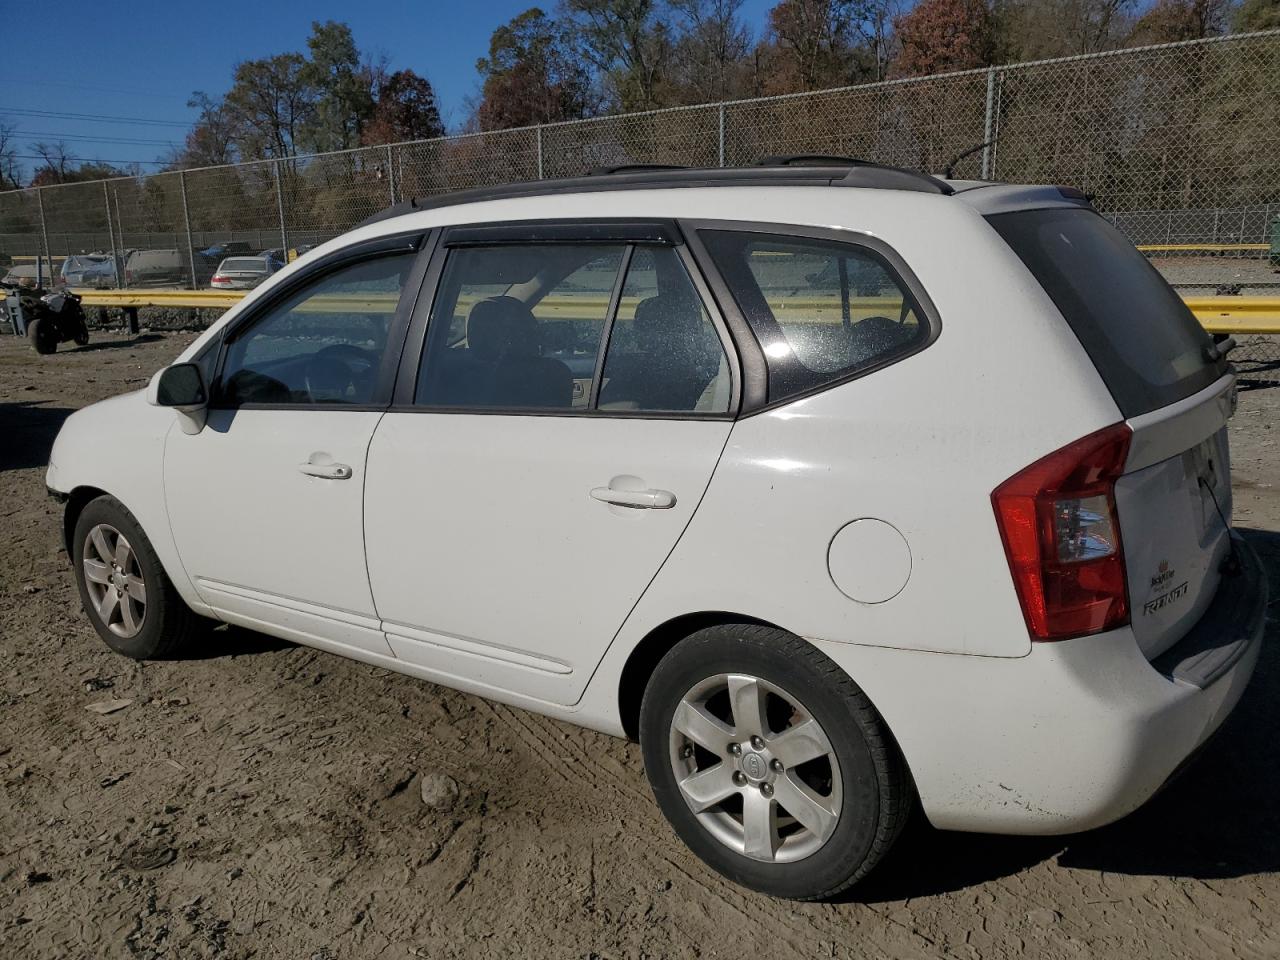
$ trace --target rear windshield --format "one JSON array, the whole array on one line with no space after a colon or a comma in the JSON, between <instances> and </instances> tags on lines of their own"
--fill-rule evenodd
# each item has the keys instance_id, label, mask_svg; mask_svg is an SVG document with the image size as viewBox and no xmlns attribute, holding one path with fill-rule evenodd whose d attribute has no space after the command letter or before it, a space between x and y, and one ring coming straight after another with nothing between
<instances>
[{"instance_id":1,"label":"rear windshield","mask_svg":"<svg viewBox=\"0 0 1280 960\"><path fill-rule=\"evenodd\" d=\"M987 218L1033 274L1070 325L1126 418L1137 416L1178 401L1210 385L1227 371L1225 361L1207 359L1206 348L1212 341L1182 300L1125 236L1095 212L1083 209L1045 209L994 215Z\"/></svg>"},{"instance_id":2,"label":"rear windshield","mask_svg":"<svg viewBox=\"0 0 1280 960\"><path fill-rule=\"evenodd\" d=\"M222 270L230 270L254 272L265 272L266 268L266 264L263 260L255 258L247 258L243 259L226 259L222 265Z\"/></svg>"}]
</instances>

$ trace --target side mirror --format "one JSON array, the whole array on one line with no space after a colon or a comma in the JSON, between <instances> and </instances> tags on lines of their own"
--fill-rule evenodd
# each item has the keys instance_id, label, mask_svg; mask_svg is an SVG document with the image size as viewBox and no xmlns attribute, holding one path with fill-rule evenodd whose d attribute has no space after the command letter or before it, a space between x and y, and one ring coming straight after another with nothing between
<instances>
[{"instance_id":1,"label":"side mirror","mask_svg":"<svg viewBox=\"0 0 1280 960\"><path fill-rule=\"evenodd\" d=\"M153 405L171 407L177 412L184 432L191 434L199 433L206 421L207 415L208 393L200 367L193 363L178 363L162 369L152 380L148 392L148 399Z\"/></svg>"}]
</instances>

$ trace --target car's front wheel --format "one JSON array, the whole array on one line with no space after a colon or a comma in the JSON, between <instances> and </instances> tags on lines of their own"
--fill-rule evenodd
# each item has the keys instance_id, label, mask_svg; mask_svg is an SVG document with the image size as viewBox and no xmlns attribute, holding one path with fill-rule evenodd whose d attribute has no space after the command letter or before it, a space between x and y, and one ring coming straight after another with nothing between
<instances>
[{"instance_id":1,"label":"car's front wheel","mask_svg":"<svg viewBox=\"0 0 1280 960\"><path fill-rule=\"evenodd\" d=\"M640 730L646 769L659 804L679 835L699 857L732 881L775 896L806 900L832 897L864 877L887 852L906 821L914 794L904 761L876 710L852 680L810 643L779 629L745 624L716 626L699 631L676 645L656 668L643 697Z\"/></svg>"},{"instance_id":2,"label":"car's front wheel","mask_svg":"<svg viewBox=\"0 0 1280 960\"><path fill-rule=\"evenodd\" d=\"M200 618L187 607L166 574L150 542L132 514L115 497L100 496L86 505L77 518L73 538L73 563L83 607L95 629L107 645L118 652L137 660L169 657L194 636L201 625Z\"/></svg>"}]
</instances>

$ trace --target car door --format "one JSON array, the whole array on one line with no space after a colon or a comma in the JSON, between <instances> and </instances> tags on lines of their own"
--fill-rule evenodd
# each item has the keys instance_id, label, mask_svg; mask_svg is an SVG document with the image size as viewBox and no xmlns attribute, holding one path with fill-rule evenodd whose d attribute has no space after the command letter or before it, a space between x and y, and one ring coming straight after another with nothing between
<instances>
[{"instance_id":1,"label":"car door","mask_svg":"<svg viewBox=\"0 0 1280 960\"><path fill-rule=\"evenodd\" d=\"M730 433L739 376L673 225L542 225L448 230L431 266L435 299L420 305L408 342L425 341L419 357L407 348L392 410L381 420L370 445L365 509L369 574L387 640L397 657L432 672L449 685L563 704L576 702L605 649L676 543L700 501Z\"/></svg>"},{"instance_id":2,"label":"car door","mask_svg":"<svg viewBox=\"0 0 1280 960\"><path fill-rule=\"evenodd\" d=\"M414 274L419 237L380 242L327 261L272 296L224 334L211 390L212 401L205 427L193 436L174 428L167 436L164 467L166 503L179 555L201 598L223 619L322 646L333 644L389 655L372 602L365 564L362 510L366 454L376 423L387 406L411 307L405 290L417 290L422 270Z\"/></svg>"}]
</instances>

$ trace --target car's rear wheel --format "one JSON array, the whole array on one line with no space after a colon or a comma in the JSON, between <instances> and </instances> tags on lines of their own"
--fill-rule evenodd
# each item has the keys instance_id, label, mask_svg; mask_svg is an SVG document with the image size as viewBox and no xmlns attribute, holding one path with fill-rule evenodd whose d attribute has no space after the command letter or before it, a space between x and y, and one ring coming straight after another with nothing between
<instances>
[{"instance_id":1,"label":"car's rear wheel","mask_svg":"<svg viewBox=\"0 0 1280 960\"><path fill-rule=\"evenodd\" d=\"M97 632L110 648L135 659L163 658L173 654L196 634L202 622L186 605L164 571L151 544L132 514L115 498L103 495L86 505L77 519L74 534L74 568L83 606Z\"/></svg>"},{"instance_id":2,"label":"car's rear wheel","mask_svg":"<svg viewBox=\"0 0 1280 960\"><path fill-rule=\"evenodd\" d=\"M733 881L778 897L809 900L832 897L864 877L887 852L906 821L914 793L903 759L877 712L855 683L811 644L782 630L758 625L722 625L701 630L676 645L656 668L643 698L640 727L646 770L661 808L679 835L701 859Z\"/></svg>"}]
</instances>

